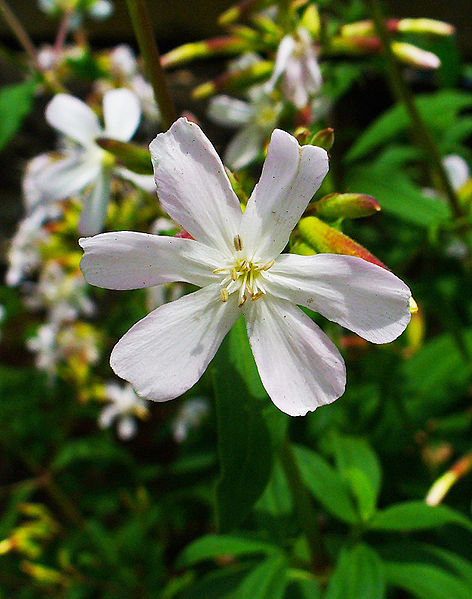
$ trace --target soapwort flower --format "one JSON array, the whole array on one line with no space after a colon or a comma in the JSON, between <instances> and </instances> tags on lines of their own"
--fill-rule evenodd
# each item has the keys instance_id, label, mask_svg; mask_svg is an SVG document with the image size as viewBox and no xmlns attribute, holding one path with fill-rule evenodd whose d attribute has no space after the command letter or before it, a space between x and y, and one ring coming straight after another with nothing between
<instances>
[{"instance_id":1,"label":"soapwort flower","mask_svg":"<svg viewBox=\"0 0 472 599\"><path fill-rule=\"evenodd\" d=\"M166 133L158 134L150 147L159 199L164 208L194 239L168 237L132 232L106 233L78 241L85 251L81 266L86 280L93 285L111 289L136 289L173 281L192 283L201 289L156 309L131 328L116 345L111 356L111 366L119 376L131 382L140 396L158 401L166 401L181 395L200 378L227 333L240 316L244 315L249 339L263 385L276 406L289 415L302 415L338 398L345 389L345 368L343 360L335 345L296 304L312 309L375 343L390 342L403 332L410 319L409 303L411 294L407 286L389 271L356 257L326 254L307 256L281 254L293 229L328 171L328 156L324 149L309 145L300 147L294 137L280 129L273 132L261 176L243 213L218 155L199 127L181 117Z\"/></svg>"},{"instance_id":2,"label":"soapwort flower","mask_svg":"<svg viewBox=\"0 0 472 599\"><path fill-rule=\"evenodd\" d=\"M294 34L286 35L281 41L278 48L273 73L265 87L267 93L271 92L280 78L281 85L285 98L290 101L299 109L305 108L313 96L318 93L322 85L322 78L320 69L310 33L301 26Z\"/></svg>"},{"instance_id":3,"label":"soapwort flower","mask_svg":"<svg viewBox=\"0 0 472 599\"><path fill-rule=\"evenodd\" d=\"M98 118L89 106L76 97L66 94L57 94L46 107L46 120L74 144L65 149L65 156L44 169L37 178L37 185L43 195L51 201L61 200L89 187L79 227L81 234L91 235L101 231L106 217L112 174L126 179L147 191L152 191L154 187L152 175L140 175L114 164L114 158L96 143L97 138L103 137L124 142L130 141L140 123L141 111L139 100L135 94L126 88L120 88L106 92L103 99L104 129L100 126Z\"/></svg>"},{"instance_id":4,"label":"soapwort flower","mask_svg":"<svg viewBox=\"0 0 472 599\"><path fill-rule=\"evenodd\" d=\"M110 403L104 407L99 417L98 423L101 428L106 428L110 427L113 421L117 420L117 433L121 440L128 440L134 437L137 431L136 416L140 418L146 418L150 415L146 405L146 401L137 396L130 384L122 386L116 383L108 383L104 389L106 398Z\"/></svg>"}]
</instances>

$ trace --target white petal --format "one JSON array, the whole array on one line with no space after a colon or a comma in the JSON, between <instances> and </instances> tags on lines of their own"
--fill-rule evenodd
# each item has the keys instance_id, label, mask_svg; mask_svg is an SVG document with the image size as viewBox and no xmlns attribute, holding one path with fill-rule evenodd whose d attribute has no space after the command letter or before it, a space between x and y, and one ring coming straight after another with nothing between
<instances>
[{"instance_id":1,"label":"white petal","mask_svg":"<svg viewBox=\"0 0 472 599\"><path fill-rule=\"evenodd\" d=\"M395 339L404 331L410 319L409 301L411 296L409 288L391 272L357 257L331 254L320 254L312 256L302 256L286 254L280 256L267 274L268 286L270 292L295 303L309 308L353 331L364 338L374 343L386 343Z\"/></svg>"},{"instance_id":2,"label":"white petal","mask_svg":"<svg viewBox=\"0 0 472 599\"><path fill-rule=\"evenodd\" d=\"M108 90L103 97L103 106L105 127L104 136L113 139L125 142L129 141L133 136L139 124L141 117L141 113L140 102L137 96L130 90L126 88Z\"/></svg>"},{"instance_id":3,"label":"white petal","mask_svg":"<svg viewBox=\"0 0 472 599\"><path fill-rule=\"evenodd\" d=\"M226 253L233 251L234 237L238 231L241 215L240 204L232 188L221 161L212 145L197 125L189 122L184 118L180 118L171 127L168 132L159 134L150 145L151 154L159 198L165 211L196 240L219 249Z\"/></svg>"},{"instance_id":4,"label":"white petal","mask_svg":"<svg viewBox=\"0 0 472 599\"><path fill-rule=\"evenodd\" d=\"M247 123L254 115L254 109L247 102L224 95L219 95L211 98L208 110L208 117L218 124L229 127L234 127L238 128Z\"/></svg>"},{"instance_id":5,"label":"white petal","mask_svg":"<svg viewBox=\"0 0 472 599\"><path fill-rule=\"evenodd\" d=\"M452 154L445 157L442 162L452 186L455 191L458 191L469 179L471 174L467 162L460 156L456 154Z\"/></svg>"},{"instance_id":6,"label":"white petal","mask_svg":"<svg viewBox=\"0 0 472 599\"><path fill-rule=\"evenodd\" d=\"M50 125L71 139L85 145L91 144L95 138L101 134L101 130L97 116L95 114L89 106L76 97L66 94L57 94L49 103L46 108L46 118Z\"/></svg>"},{"instance_id":7,"label":"white petal","mask_svg":"<svg viewBox=\"0 0 472 599\"><path fill-rule=\"evenodd\" d=\"M291 101L299 109L304 108L307 104L309 99L306 87L305 73L300 58L291 57L287 63L282 82L283 90L287 100Z\"/></svg>"},{"instance_id":8,"label":"white petal","mask_svg":"<svg viewBox=\"0 0 472 599\"><path fill-rule=\"evenodd\" d=\"M211 272L221 264L221 257L213 250L193 240L134 232L122 231L105 233L89 238L80 238L79 243L84 250L84 255L81 262L81 268L87 282L93 285L109 289L136 289L177 281L187 282L201 286L215 282L218 277Z\"/></svg>"},{"instance_id":9,"label":"white petal","mask_svg":"<svg viewBox=\"0 0 472 599\"><path fill-rule=\"evenodd\" d=\"M110 196L111 173L107 170L101 170L92 188L85 198L78 229L81 234L86 235L93 235L99 233L103 228L107 213L107 209Z\"/></svg>"},{"instance_id":10,"label":"white petal","mask_svg":"<svg viewBox=\"0 0 472 599\"><path fill-rule=\"evenodd\" d=\"M117 432L120 439L125 441L129 440L135 436L137 432L137 425L136 421L133 417L129 416L124 416L119 419L118 423Z\"/></svg>"},{"instance_id":11,"label":"white petal","mask_svg":"<svg viewBox=\"0 0 472 599\"><path fill-rule=\"evenodd\" d=\"M281 41L278 48L273 71L270 79L266 84L265 89L267 93L270 93L273 89L277 81L285 70L288 62L294 52L296 47L296 43L294 39L291 35L286 35Z\"/></svg>"},{"instance_id":12,"label":"white petal","mask_svg":"<svg viewBox=\"0 0 472 599\"><path fill-rule=\"evenodd\" d=\"M129 381L140 396L157 401L164 401L172 399L184 393L198 381L216 352L224 337L242 312L236 305L236 294L232 294L227 303L220 302L220 286L214 284L158 308L132 327L116 345L110 359L111 366L117 375Z\"/></svg>"},{"instance_id":13,"label":"white petal","mask_svg":"<svg viewBox=\"0 0 472 599\"><path fill-rule=\"evenodd\" d=\"M228 145L225 154L225 162L231 169L236 170L243 168L252 162L258 157L262 150L264 139L266 134L253 124L242 128L232 139Z\"/></svg>"},{"instance_id":14,"label":"white petal","mask_svg":"<svg viewBox=\"0 0 472 599\"><path fill-rule=\"evenodd\" d=\"M66 198L80 191L98 177L101 169L100 163L85 154L82 156L73 156L59 160L44 169L37 177L37 185L41 192L42 197L46 200L54 201Z\"/></svg>"},{"instance_id":15,"label":"white petal","mask_svg":"<svg viewBox=\"0 0 472 599\"><path fill-rule=\"evenodd\" d=\"M280 410L292 416L303 415L321 406L332 402L344 393L346 375L344 362L336 347L314 322L297 307L286 301L266 296L260 300L249 303L245 313L249 339L263 385L274 403Z\"/></svg>"},{"instance_id":16,"label":"white petal","mask_svg":"<svg viewBox=\"0 0 472 599\"><path fill-rule=\"evenodd\" d=\"M120 412L118 407L114 404L110 404L105 406L101 412L99 418L98 423L100 428L108 428L111 424L113 420L117 417Z\"/></svg>"},{"instance_id":17,"label":"white petal","mask_svg":"<svg viewBox=\"0 0 472 599\"><path fill-rule=\"evenodd\" d=\"M300 147L296 139L286 132L276 129L273 133L260 179L249 200L241 222L240 235L248 255L253 254L254 260L275 258L287 244L291 232L301 217L309 201L320 186L322 181L328 170L328 156L324 149L309 145Z\"/></svg>"},{"instance_id":18,"label":"white petal","mask_svg":"<svg viewBox=\"0 0 472 599\"><path fill-rule=\"evenodd\" d=\"M149 193L156 193L156 186L155 181L153 175L147 175L135 173L127 168L119 167L114 170L115 174L131 182L138 187Z\"/></svg>"}]
</instances>

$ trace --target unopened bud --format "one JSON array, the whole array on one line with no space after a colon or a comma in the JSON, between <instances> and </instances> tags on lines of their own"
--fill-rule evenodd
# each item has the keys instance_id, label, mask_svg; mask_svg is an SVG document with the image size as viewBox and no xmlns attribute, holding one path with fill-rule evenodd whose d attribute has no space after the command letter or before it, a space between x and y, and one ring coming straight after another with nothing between
<instances>
[{"instance_id":1,"label":"unopened bud","mask_svg":"<svg viewBox=\"0 0 472 599\"><path fill-rule=\"evenodd\" d=\"M326 128L321 130L314 134L309 143L312 145L317 146L323 148L327 151L331 149L334 143L334 129L330 128Z\"/></svg>"},{"instance_id":2,"label":"unopened bud","mask_svg":"<svg viewBox=\"0 0 472 599\"><path fill-rule=\"evenodd\" d=\"M453 485L462 477L472 470L472 452L469 452L461 458L445 473L438 479L437 479L428 492L425 500L428 505L438 505L442 500Z\"/></svg>"},{"instance_id":3,"label":"unopened bud","mask_svg":"<svg viewBox=\"0 0 472 599\"><path fill-rule=\"evenodd\" d=\"M333 54L361 55L366 53L371 54L377 54L381 49L381 44L379 39L374 36L355 36L351 37L337 36L331 39L329 43L329 52Z\"/></svg>"},{"instance_id":4,"label":"unopened bud","mask_svg":"<svg viewBox=\"0 0 472 599\"><path fill-rule=\"evenodd\" d=\"M311 246L302 241L298 241L293 244L293 245L290 250L290 253L307 256L309 255L313 255L317 253Z\"/></svg>"},{"instance_id":5,"label":"unopened bud","mask_svg":"<svg viewBox=\"0 0 472 599\"><path fill-rule=\"evenodd\" d=\"M306 214L314 214L330 220L335 220L339 218L360 218L370 216L380 211L381 207L376 199L369 195L365 194L345 193L347 194L332 193L315 202L311 203L308 207Z\"/></svg>"},{"instance_id":6,"label":"unopened bud","mask_svg":"<svg viewBox=\"0 0 472 599\"><path fill-rule=\"evenodd\" d=\"M310 138L311 134L308 128L304 126L298 126L294 132L294 136L297 140L300 145L306 145L310 143Z\"/></svg>"},{"instance_id":7,"label":"unopened bud","mask_svg":"<svg viewBox=\"0 0 472 599\"><path fill-rule=\"evenodd\" d=\"M433 35L446 36L453 35L455 31L454 25L438 20L423 18L405 18L397 21L397 30L401 32L410 33L432 34Z\"/></svg>"},{"instance_id":8,"label":"unopened bud","mask_svg":"<svg viewBox=\"0 0 472 599\"><path fill-rule=\"evenodd\" d=\"M369 36L373 35L375 30L372 20L364 20L353 23L346 24L342 26L340 32L342 37L346 37L351 38Z\"/></svg>"},{"instance_id":9,"label":"unopened bud","mask_svg":"<svg viewBox=\"0 0 472 599\"><path fill-rule=\"evenodd\" d=\"M245 68L234 72L224 73L212 81L204 83L193 90L192 95L195 99L203 99L215 93L223 91L236 93L245 90L256 83L263 81L269 78L273 68L273 61L260 61Z\"/></svg>"},{"instance_id":10,"label":"unopened bud","mask_svg":"<svg viewBox=\"0 0 472 599\"><path fill-rule=\"evenodd\" d=\"M422 49L414 45L404 42L392 42L391 47L394 54L401 62L423 69L436 69L440 67L441 62L437 55Z\"/></svg>"},{"instance_id":11,"label":"unopened bud","mask_svg":"<svg viewBox=\"0 0 472 599\"><path fill-rule=\"evenodd\" d=\"M298 226L298 231L302 240L318 252L323 253L331 253L356 256L388 270L386 266L365 248L346 235L340 232L312 215L301 219Z\"/></svg>"},{"instance_id":12,"label":"unopened bud","mask_svg":"<svg viewBox=\"0 0 472 599\"><path fill-rule=\"evenodd\" d=\"M320 33L321 27L321 21L318 9L314 3L310 3L304 12L300 21L300 26L307 30L311 34L313 38L318 38Z\"/></svg>"},{"instance_id":13,"label":"unopened bud","mask_svg":"<svg viewBox=\"0 0 472 599\"><path fill-rule=\"evenodd\" d=\"M99 138L95 140L98 145L105 150L113 159L118 161L123 166L139 174L152 174L152 168L150 156L148 149L142 147L136 144L128 142L124 142L112 139L104 138Z\"/></svg>"},{"instance_id":14,"label":"unopened bud","mask_svg":"<svg viewBox=\"0 0 472 599\"><path fill-rule=\"evenodd\" d=\"M161 57L161 65L166 68L187 63L196 59L204 57L209 57L217 55L226 55L237 54L248 49L246 43L237 37L231 36L226 36L195 42L187 43L172 50Z\"/></svg>"},{"instance_id":15,"label":"unopened bud","mask_svg":"<svg viewBox=\"0 0 472 599\"><path fill-rule=\"evenodd\" d=\"M244 17L252 10L256 9L259 4L262 4L261 0L243 0L236 5L231 7L225 11L219 16L218 21L219 25L227 25L233 23L238 20Z\"/></svg>"}]
</instances>

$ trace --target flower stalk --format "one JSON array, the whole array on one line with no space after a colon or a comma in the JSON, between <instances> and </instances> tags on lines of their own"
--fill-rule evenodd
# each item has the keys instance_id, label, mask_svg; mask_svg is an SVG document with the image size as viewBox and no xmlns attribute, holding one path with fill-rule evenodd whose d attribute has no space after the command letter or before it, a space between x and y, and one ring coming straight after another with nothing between
<instances>
[{"instance_id":1,"label":"flower stalk","mask_svg":"<svg viewBox=\"0 0 472 599\"><path fill-rule=\"evenodd\" d=\"M289 440L287 438L281 447L279 455L282 467L286 477L292 498L295 511L298 522L306 537L310 551L312 568L314 572L319 573L324 571L328 563L328 559L319 527L313 507L305 485L302 478L298 464Z\"/></svg>"},{"instance_id":2,"label":"flower stalk","mask_svg":"<svg viewBox=\"0 0 472 599\"><path fill-rule=\"evenodd\" d=\"M146 0L127 0L128 11L132 22L133 27L144 62L147 76L153 88L155 99L160 111L164 127L168 129L176 119L177 115L162 66L159 51L154 37L148 9L146 4Z\"/></svg>"},{"instance_id":3,"label":"flower stalk","mask_svg":"<svg viewBox=\"0 0 472 599\"><path fill-rule=\"evenodd\" d=\"M9 6L5 0L0 0L0 13L6 23L14 34L18 41L29 57L37 70L41 70L38 63L37 53L34 45L31 39L19 20Z\"/></svg>"},{"instance_id":4,"label":"flower stalk","mask_svg":"<svg viewBox=\"0 0 472 599\"><path fill-rule=\"evenodd\" d=\"M462 218L464 215L456 194L450 182L446 172L441 162L441 158L436 146L427 129L415 104L410 90L405 82L391 44L390 35L383 17L380 0L366 0L372 17L376 33L380 41L383 53L388 66L387 73L392 90L398 101L403 104L412 124L412 130L418 144L423 150L442 189L446 196L453 214L457 218Z\"/></svg>"}]
</instances>

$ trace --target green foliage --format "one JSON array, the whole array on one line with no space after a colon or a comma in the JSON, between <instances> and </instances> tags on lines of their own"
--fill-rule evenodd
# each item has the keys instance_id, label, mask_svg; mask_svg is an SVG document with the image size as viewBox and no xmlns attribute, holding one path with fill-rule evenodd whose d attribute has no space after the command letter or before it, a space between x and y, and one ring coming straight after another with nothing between
<instances>
[{"instance_id":1,"label":"green foliage","mask_svg":"<svg viewBox=\"0 0 472 599\"><path fill-rule=\"evenodd\" d=\"M5 86L0 89L0 149L1 151L17 132L27 115L31 112L33 105L33 97L36 86L36 82L31 79L22 83Z\"/></svg>"}]
</instances>

